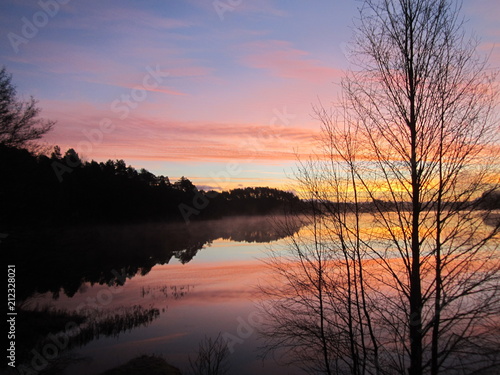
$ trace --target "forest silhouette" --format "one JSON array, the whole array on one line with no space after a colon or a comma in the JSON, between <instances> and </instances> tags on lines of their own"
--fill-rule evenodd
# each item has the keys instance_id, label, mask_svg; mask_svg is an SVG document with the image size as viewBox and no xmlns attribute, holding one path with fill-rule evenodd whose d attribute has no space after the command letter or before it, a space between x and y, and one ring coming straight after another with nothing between
<instances>
[{"instance_id":1,"label":"forest silhouette","mask_svg":"<svg viewBox=\"0 0 500 375\"><path fill-rule=\"evenodd\" d=\"M0 229L2 248L23 275L18 278L17 296L21 301L36 293L50 292L56 298L62 293L72 297L84 283L119 284L139 273L145 275L155 264L166 264L174 257L183 263L189 262L206 245L219 238L251 242L268 242L283 237L262 216L272 214L280 215L289 212L293 206L302 204L301 200L293 193L265 187L241 188L221 192L200 190L185 176L172 183L167 176L157 176L145 169L137 170L122 160L94 161L84 162L72 148L62 154L59 147L55 146L51 154L30 150L24 145L12 145L0 142L0 194L3 204L0 213ZM260 216L254 220L234 220L235 216ZM225 217L233 217L223 223L219 220ZM116 274L125 276L117 279Z\"/></svg>"},{"instance_id":2,"label":"forest silhouette","mask_svg":"<svg viewBox=\"0 0 500 375\"><path fill-rule=\"evenodd\" d=\"M183 177L172 183L167 176L157 176L144 169L138 170L126 164L124 160L109 160L105 162L82 162L75 150L69 149L63 156L56 145L50 157L42 154L34 154L25 149L0 145L0 193L5 204L0 215L0 225L6 228L21 225L36 225L45 227L56 224L104 223L158 221L187 221L218 218L229 215L261 215L273 213L283 213L290 205L299 203L300 199L293 193L266 187L240 188L222 192L200 190L188 179Z\"/></svg>"}]
</instances>

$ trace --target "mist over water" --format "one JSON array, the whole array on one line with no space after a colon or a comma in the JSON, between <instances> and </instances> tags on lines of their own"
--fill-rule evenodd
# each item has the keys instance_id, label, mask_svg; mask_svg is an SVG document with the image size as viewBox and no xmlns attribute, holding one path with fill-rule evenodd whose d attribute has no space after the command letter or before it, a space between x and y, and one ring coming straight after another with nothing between
<instances>
[{"instance_id":1,"label":"mist over water","mask_svg":"<svg viewBox=\"0 0 500 375\"><path fill-rule=\"evenodd\" d=\"M230 343L230 354L228 358L230 373L245 374L301 373L298 369L281 366L279 358L259 359L261 344L258 332L262 318L258 305L267 297L258 289L259 285L275 285L269 269L264 263L271 251L275 254L280 251L285 258L291 242L290 234L299 234L306 241L313 241L308 235L311 229L301 218L253 216L194 222L188 225L181 223L146 223L138 224L81 226L66 229L37 239L37 243L18 243L18 267L28 279L20 286L19 293L24 296L21 304L24 314L23 326L36 328L34 332L25 332L26 347L20 349L20 363L30 363L33 359L32 349L41 353L49 335L60 333L64 323L58 326L56 322L72 322L79 327L78 334L69 335L68 345L50 362L61 368L59 373L79 375L96 375L144 354L160 356L185 374L189 374L189 356L194 356L200 342L206 337L214 338L221 333ZM379 230L369 216L362 216L364 230L372 232ZM54 322L37 338L37 326L44 326L48 320Z\"/></svg>"},{"instance_id":2,"label":"mist over water","mask_svg":"<svg viewBox=\"0 0 500 375\"><path fill-rule=\"evenodd\" d=\"M63 362L66 374L97 374L144 354L161 356L184 373L188 373L188 355L194 356L199 342L205 337L215 337L220 333L233 339L229 361L231 373L246 374L275 374L279 365L270 359L263 361L258 359L259 352L257 303L259 298L257 284L266 282L267 273L262 261L270 247L283 246L283 237L300 229L299 222L292 224L283 217L234 217L225 219L185 224L166 224L156 223L76 227L45 240L49 254L44 263L23 257L25 269L33 275L24 292L23 310L52 313L61 312L85 317L86 321L80 324L80 335L73 337L67 349L60 352L54 363ZM29 247L26 242L21 248L28 252Z\"/></svg>"}]
</instances>

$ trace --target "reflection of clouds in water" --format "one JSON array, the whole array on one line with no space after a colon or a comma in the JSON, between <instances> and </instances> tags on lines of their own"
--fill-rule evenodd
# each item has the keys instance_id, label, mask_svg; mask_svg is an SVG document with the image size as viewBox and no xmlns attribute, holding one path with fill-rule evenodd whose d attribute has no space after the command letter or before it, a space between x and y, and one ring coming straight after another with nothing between
<instances>
[{"instance_id":1,"label":"reflection of clouds in water","mask_svg":"<svg viewBox=\"0 0 500 375\"><path fill-rule=\"evenodd\" d=\"M137 275L127 280L123 286L117 288L118 292L114 295L112 303L104 307L102 317L112 315L114 310L126 306L142 305L146 308L157 309L161 312L151 325L140 325L128 334L119 336L116 340L110 341L104 333L96 340L80 350L95 359L96 363L101 361L106 368L112 359L103 353L103 347L109 353L113 352L130 351L130 357L136 356L136 351L155 353L188 353L195 348L201 334L223 331L234 332L238 324L237 318L241 316L245 317L256 309L251 301L257 299L255 285L262 281L265 276L265 268L262 262L249 259L224 261L222 257L219 262L198 262L163 264L156 265L144 276ZM57 302L52 300L50 294L45 295L46 300L59 307L70 310L75 308L89 297L93 298L108 287L96 284L84 283L80 289L84 293L77 293L71 298L62 294ZM222 251L221 253L239 252L251 249L265 249L265 244L237 242L218 239L213 241L206 253ZM242 346L236 356L250 349ZM82 365L82 371L79 375L86 373L87 367ZM247 340L244 345L253 345L251 340ZM243 219L235 227L244 225ZM107 329L113 328L108 320ZM179 360L173 363L183 363Z\"/></svg>"},{"instance_id":2,"label":"reflection of clouds in water","mask_svg":"<svg viewBox=\"0 0 500 375\"><path fill-rule=\"evenodd\" d=\"M267 274L265 265L259 261L245 261L241 262L221 262L217 264L187 264L159 265L153 268L148 275L141 277L135 277L127 282L114 297L112 302L107 306L103 306L100 310L106 313L122 306L128 306L141 305L159 309L181 305L204 305L211 303L247 301L254 298L257 292L255 285L259 283L264 283ZM86 284L86 292L77 294L72 297L62 296L56 301L52 300L50 293L38 296L37 305L48 305L55 304L60 308L75 310L82 304L95 297L101 290L103 286ZM220 242L214 242L214 248L217 248Z\"/></svg>"},{"instance_id":3,"label":"reflection of clouds in water","mask_svg":"<svg viewBox=\"0 0 500 375\"><path fill-rule=\"evenodd\" d=\"M25 274L29 276L19 293L22 299L36 291L40 293L50 292L58 299L62 293L72 297L78 292L85 292L85 283L95 284L120 285L128 282L138 275L147 275L155 265L170 263L172 258L177 258L182 263L188 263L205 247L220 239L250 243L265 243L275 241L300 229L300 223L288 224L285 232L282 224L287 221L282 217L261 217L233 217L217 220L194 222L188 225L181 223L154 223L76 227L63 230L56 235L39 240L36 247L26 241L20 249L23 265L27 270ZM39 253L45 253L46 257L40 259ZM36 258L37 262L29 261Z\"/></svg>"},{"instance_id":4,"label":"reflection of clouds in water","mask_svg":"<svg viewBox=\"0 0 500 375\"><path fill-rule=\"evenodd\" d=\"M262 253L266 243L283 237L268 218L232 218L188 225L148 224L86 228L84 232L72 232L73 238L79 238L78 234L83 233L88 241L72 248L72 256L63 258L69 263L55 264L64 269L47 289L60 291L61 286L66 293L60 293L57 301L52 300L50 292L38 296L35 303L50 305L69 311L75 311L81 305L112 288L113 299L109 304L97 310L87 312L87 321L82 327L82 335L74 345L83 345L107 337L122 337L121 332L151 332L146 327L155 321L155 332L161 327L162 336L143 339L145 345L168 344L177 340L191 340L192 332L166 333L170 330L187 329L185 316L186 310L193 311L193 327L208 329L206 309L217 311L211 324L220 324L221 315L228 321L234 320L232 309L254 309L250 302L257 298L255 286L265 277L263 264L254 259L256 252ZM182 254L189 260L209 243L210 247L197 262L167 264L175 255ZM246 253L243 259L234 258L234 254ZM134 341L125 345L131 348L138 344ZM212 257L218 260L206 261ZM60 276L70 276L66 280ZM41 290L46 287L38 285Z\"/></svg>"}]
</instances>

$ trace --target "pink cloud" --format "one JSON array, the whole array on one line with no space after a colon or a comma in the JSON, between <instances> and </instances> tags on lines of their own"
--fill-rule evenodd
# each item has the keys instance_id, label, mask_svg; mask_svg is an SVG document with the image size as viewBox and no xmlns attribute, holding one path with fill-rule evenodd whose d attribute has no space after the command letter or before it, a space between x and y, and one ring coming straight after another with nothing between
<instances>
[{"instance_id":1,"label":"pink cloud","mask_svg":"<svg viewBox=\"0 0 500 375\"><path fill-rule=\"evenodd\" d=\"M245 44L244 49L250 52L241 58L242 63L252 68L268 70L272 75L283 78L290 78L314 82L322 82L326 80L330 81L342 75L342 72L338 69L324 65L321 61L310 58L308 52L293 48L290 42L274 40L262 41Z\"/></svg>"},{"instance_id":2,"label":"pink cloud","mask_svg":"<svg viewBox=\"0 0 500 375\"><path fill-rule=\"evenodd\" d=\"M284 126L270 126L266 124L250 123L227 123L193 122L153 119L133 114L121 121L104 106L92 105L88 103L43 101L44 111L42 116L59 121L53 131L46 136L47 141L53 144L59 144L64 150L71 147L88 159L99 159L118 158L140 160L174 160L178 161L237 160L245 162L260 161L266 163L273 163L280 160L296 160L295 150L299 147L306 151L313 147L317 133L307 128ZM107 133L98 130L103 119L109 119L113 125L113 130Z\"/></svg>"}]
</instances>

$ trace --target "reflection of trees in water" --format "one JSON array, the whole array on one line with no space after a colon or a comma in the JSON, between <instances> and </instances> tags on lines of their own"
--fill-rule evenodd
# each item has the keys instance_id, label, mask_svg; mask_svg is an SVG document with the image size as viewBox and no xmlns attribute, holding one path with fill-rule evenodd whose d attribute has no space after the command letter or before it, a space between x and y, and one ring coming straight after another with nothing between
<instances>
[{"instance_id":1,"label":"reflection of trees in water","mask_svg":"<svg viewBox=\"0 0 500 375\"><path fill-rule=\"evenodd\" d=\"M187 224L181 223L152 223L142 224L87 226L56 228L50 232L28 233L18 236L11 236L5 241L6 251L16 256L16 264L23 273L18 286L18 298L23 300L36 292L42 293L51 292L56 299L61 291L71 297L79 290L84 283L96 284L121 285L128 279L138 274L145 275L157 264L168 264L173 257L186 264L205 246L220 238L236 241L257 242L269 242L285 237L284 233L271 224L267 217L237 218L232 218ZM298 230L300 225L296 224L294 230Z\"/></svg>"},{"instance_id":2,"label":"reflection of trees in water","mask_svg":"<svg viewBox=\"0 0 500 375\"><path fill-rule=\"evenodd\" d=\"M282 230L280 223L285 219L281 217L267 218L258 217L256 218L247 217L243 218L234 218L226 220L216 221L212 221L208 223L207 229L215 234L219 238L241 242L246 242L265 243L275 241L289 235L290 234ZM297 219L294 223L290 223L290 230L294 233L300 229L300 225ZM220 222L224 222L222 226ZM288 217L287 221L291 220Z\"/></svg>"},{"instance_id":3,"label":"reflection of trees in water","mask_svg":"<svg viewBox=\"0 0 500 375\"><path fill-rule=\"evenodd\" d=\"M99 375L113 375L136 374L146 374L153 375L157 374L170 375L181 375L180 370L168 364L162 356L152 355L142 355L132 359L123 365L113 368L102 373Z\"/></svg>"},{"instance_id":4,"label":"reflection of trees in water","mask_svg":"<svg viewBox=\"0 0 500 375\"><path fill-rule=\"evenodd\" d=\"M186 284L188 285L171 285L151 286L141 287L141 296L144 298L149 298L153 299L160 298L173 298L175 301L184 297L194 289L194 285Z\"/></svg>"},{"instance_id":5,"label":"reflection of trees in water","mask_svg":"<svg viewBox=\"0 0 500 375\"><path fill-rule=\"evenodd\" d=\"M78 313L64 310L42 309L29 310L23 309L19 311L19 316L23 323L16 333L18 345L17 350L17 361L20 366L19 368L22 373L30 373L29 370L35 363L40 374L49 374L62 373L63 369L79 359L71 357L70 349L83 346L94 340L104 337L117 337L121 334L140 326L147 326L160 315L160 309L151 307L147 308L135 305L127 307L120 307L105 311L101 309L86 310ZM45 356L49 347L54 348L56 344L58 349L56 354Z\"/></svg>"},{"instance_id":6,"label":"reflection of trees in water","mask_svg":"<svg viewBox=\"0 0 500 375\"><path fill-rule=\"evenodd\" d=\"M122 333L133 329L140 326L147 326L161 314L159 308L144 308L138 305L127 307L122 307L106 312L96 312L87 317L85 322L77 331L78 333L72 339L75 345L83 345L102 337L117 337Z\"/></svg>"},{"instance_id":7,"label":"reflection of trees in water","mask_svg":"<svg viewBox=\"0 0 500 375\"><path fill-rule=\"evenodd\" d=\"M224 375L229 373L229 366L228 359L230 355L228 341L224 338L220 332L219 333L216 338L209 337L205 336L204 339L199 342L198 350L192 359L191 355L188 357L191 371L190 373L194 375L202 374L219 375Z\"/></svg>"}]
</instances>

